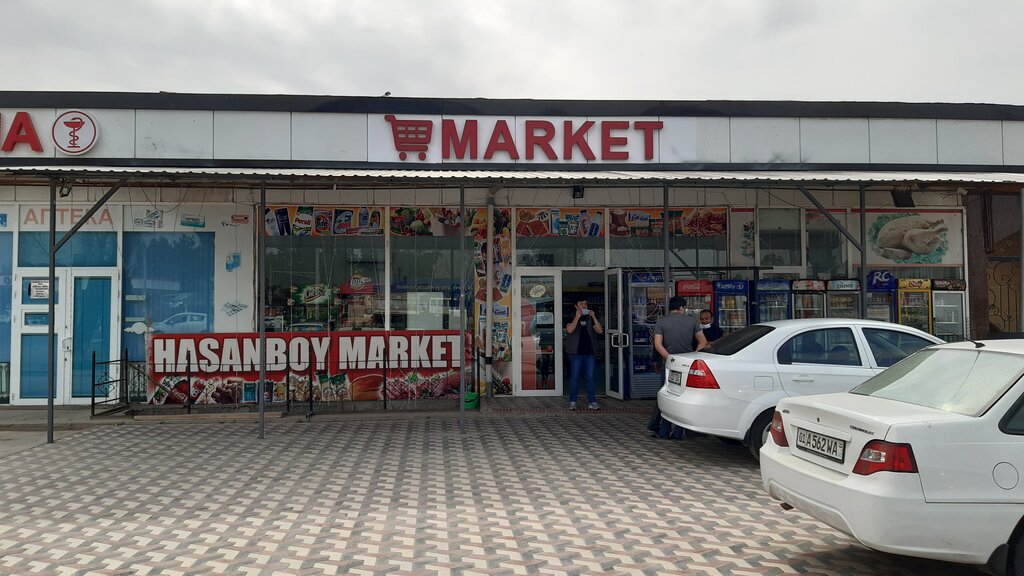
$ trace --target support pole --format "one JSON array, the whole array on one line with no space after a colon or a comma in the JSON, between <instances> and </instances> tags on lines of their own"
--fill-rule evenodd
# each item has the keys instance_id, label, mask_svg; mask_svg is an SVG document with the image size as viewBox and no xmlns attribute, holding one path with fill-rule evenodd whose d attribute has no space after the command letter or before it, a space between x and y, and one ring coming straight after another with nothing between
<instances>
[{"instance_id":1,"label":"support pole","mask_svg":"<svg viewBox=\"0 0 1024 576\"><path fill-rule=\"evenodd\" d=\"M662 217L663 223L663 278L665 293L665 313L668 314L668 299L672 296L670 256L671 252L670 242L671 238L670 227L669 194L669 188L667 184L663 184L663 213Z\"/></svg>"},{"instance_id":2,"label":"support pole","mask_svg":"<svg viewBox=\"0 0 1024 576\"><path fill-rule=\"evenodd\" d=\"M57 179L50 179L50 186L49 239L48 286L48 353L47 357L48 371L47 418L47 443L54 443L54 421L55 371L56 367L54 361L55 351L55 301L56 283L55 279L56 235L56 207Z\"/></svg>"},{"instance_id":3,"label":"support pole","mask_svg":"<svg viewBox=\"0 0 1024 576\"><path fill-rule=\"evenodd\" d=\"M260 368L257 389L259 413L258 439L265 439L265 398L264 389L266 377L266 329L264 320L266 296L265 291L265 231L262 226L256 226L257 234L257 249L258 253L257 264L257 276L258 298L256 319L258 324L259 332ZM256 219L256 223L263 222L266 208L266 184L265 180L261 182L259 210Z\"/></svg>"},{"instance_id":4,"label":"support pole","mask_svg":"<svg viewBox=\"0 0 1024 576\"><path fill-rule=\"evenodd\" d=\"M859 197L860 217L859 221L861 245L860 254L860 272L859 277L860 295L860 315L862 319L867 318L867 274L866 231L865 188L862 184L859 188Z\"/></svg>"},{"instance_id":5,"label":"support pole","mask_svg":"<svg viewBox=\"0 0 1024 576\"><path fill-rule=\"evenodd\" d=\"M465 199L465 186L459 186L459 217L461 222L459 243L460 259L459 273L460 281L458 304L460 311L459 315L460 321L460 348L457 357L461 358L459 363L460 387L459 425L460 433L465 433L465 410L466 376L465 364L466 360L466 287L467 261L465 249L466 241L466 234L472 222L466 222Z\"/></svg>"}]
</instances>

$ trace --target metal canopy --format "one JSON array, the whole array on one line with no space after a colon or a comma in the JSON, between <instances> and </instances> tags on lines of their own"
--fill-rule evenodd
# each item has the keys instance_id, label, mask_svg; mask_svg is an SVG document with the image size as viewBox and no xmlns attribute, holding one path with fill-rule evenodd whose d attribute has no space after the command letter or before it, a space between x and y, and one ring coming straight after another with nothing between
<instances>
[{"instance_id":1,"label":"metal canopy","mask_svg":"<svg viewBox=\"0 0 1024 576\"><path fill-rule=\"evenodd\" d=\"M729 171L649 170L492 170L482 166L480 170L404 169L228 168L82 166L81 166L0 166L0 176L73 177L141 177L269 181L306 179L311 180L384 180L421 181L500 182L557 183L567 181L630 185L646 183L661 185L665 183L787 183L792 182L829 184L916 183L1009 184L1024 185L1024 173L1000 172L890 171L769 170Z\"/></svg>"}]
</instances>

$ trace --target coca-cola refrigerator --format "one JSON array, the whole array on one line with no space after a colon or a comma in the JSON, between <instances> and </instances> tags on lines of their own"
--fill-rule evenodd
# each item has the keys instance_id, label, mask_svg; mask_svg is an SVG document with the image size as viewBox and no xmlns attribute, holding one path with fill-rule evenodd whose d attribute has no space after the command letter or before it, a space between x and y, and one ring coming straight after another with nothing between
<instances>
[{"instance_id":1,"label":"coca-cola refrigerator","mask_svg":"<svg viewBox=\"0 0 1024 576\"><path fill-rule=\"evenodd\" d=\"M706 309L711 310L714 314L713 297L714 291L712 282L707 280L677 280L675 286L676 296L681 296L685 298L687 302L687 313L697 316L701 309Z\"/></svg>"},{"instance_id":2,"label":"coca-cola refrigerator","mask_svg":"<svg viewBox=\"0 0 1024 576\"><path fill-rule=\"evenodd\" d=\"M825 318L825 282L821 280L794 280L792 284L793 312L793 318L797 319L808 318Z\"/></svg>"},{"instance_id":3,"label":"coca-cola refrigerator","mask_svg":"<svg viewBox=\"0 0 1024 576\"><path fill-rule=\"evenodd\" d=\"M895 275L890 270L877 270L869 272L866 278L867 301L866 306L867 319L889 322L894 322L897 282Z\"/></svg>"}]
</instances>

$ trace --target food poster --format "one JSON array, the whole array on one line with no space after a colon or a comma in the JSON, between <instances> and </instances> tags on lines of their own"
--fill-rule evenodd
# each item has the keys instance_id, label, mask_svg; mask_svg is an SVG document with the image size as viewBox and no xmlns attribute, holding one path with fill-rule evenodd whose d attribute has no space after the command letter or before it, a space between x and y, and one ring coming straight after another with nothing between
<instances>
[{"instance_id":1,"label":"food poster","mask_svg":"<svg viewBox=\"0 0 1024 576\"><path fill-rule=\"evenodd\" d=\"M516 214L516 235L526 237L549 237L562 236L585 237L604 237L604 228L603 224L604 208L519 208Z\"/></svg>"},{"instance_id":2,"label":"food poster","mask_svg":"<svg viewBox=\"0 0 1024 576\"><path fill-rule=\"evenodd\" d=\"M319 332L274 334L266 337L267 360L265 397L268 402L284 402L288 396L296 402L362 401L439 398L457 398L459 394L460 335L458 331L363 331L359 332ZM151 334L148 341L149 379L146 400L151 404L236 404L256 402L259 377L259 334Z\"/></svg>"},{"instance_id":3,"label":"food poster","mask_svg":"<svg viewBox=\"0 0 1024 576\"><path fill-rule=\"evenodd\" d=\"M267 206L264 215L264 231L269 236L331 236L382 235L383 208L371 207L293 206Z\"/></svg>"},{"instance_id":4,"label":"food poster","mask_svg":"<svg viewBox=\"0 0 1024 576\"><path fill-rule=\"evenodd\" d=\"M726 208L712 207L710 208L692 208L670 209L670 233L675 236L702 237L714 237L726 234L728 229L728 213ZM662 237L664 223L662 218L663 210L659 209L611 208L609 212L609 234L613 237Z\"/></svg>"},{"instance_id":5,"label":"food poster","mask_svg":"<svg viewBox=\"0 0 1024 576\"><path fill-rule=\"evenodd\" d=\"M493 245L489 253L493 261L492 312L492 382L494 394L511 394L513 390L512 384L513 368L511 343L512 337L511 330L512 282L513 261L512 256L512 213L510 208L495 208L493 214ZM477 296L478 309L486 310L487 285L485 268L483 277L478 277Z\"/></svg>"},{"instance_id":6,"label":"food poster","mask_svg":"<svg viewBox=\"0 0 1024 576\"><path fill-rule=\"evenodd\" d=\"M617 208L610 208L609 215L608 234L612 237L661 237L663 233L663 220L662 216L663 210L659 209Z\"/></svg>"},{"instance_id":7,"label":"food poster","mask_svg":"<svg viewBox=\"0 0 1024 576\"><path fill-rule=\"evenodd\" d=\"M866 229L868 241L868 263L877 266L910 265L931 266L962 266L964 262L963 237L963 212L959 210L922 209L918 210L866 210ZM850 217L850 229L860 230L856 211Z\"/></svg>"},{"instance_id":8,"label":"food poster","mask_svg":"<svg viewBox=\"0 0 1024 576\"><path fill-rule=\"evenodd\" d=\"M729 216L729 225L730 235L729 239L730 253L730 261L733 266L755 265L756 230L753 208L730 209Z\"/></svg>"},{"instance_id":9,"label":"food poster","mask_svg":"<svg viewBox=\"0 0 1024 576\"><path fill-rule=\"evenodd\" d=\"M438 207L393 207L390 212L390 226L391 234L397 236L458 236L463 227L463 222L469 222L470 226L465 229L467 236L474 236L478 233L474 230L482 211L484 226L486 226L486 209L474 208L466 208L464 216L460 217L458 208ZM486 239L486 229L484 229L484 239Z\"/></svg>"}]
</instances>

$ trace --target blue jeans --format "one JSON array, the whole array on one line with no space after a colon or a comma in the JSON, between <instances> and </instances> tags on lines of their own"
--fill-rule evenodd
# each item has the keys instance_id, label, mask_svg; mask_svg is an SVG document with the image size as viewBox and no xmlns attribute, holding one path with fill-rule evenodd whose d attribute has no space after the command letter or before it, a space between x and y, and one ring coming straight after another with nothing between
<instances>
[{"instance_id":1,"label":"blue jeans","mask_svg":"<svg viewBox=\"0 0 1024 576\"><path fill-rule=\"evenodd\" d=\"M578 389L579 379L582 374L585 385L588 403L596 403L596 393L593 375L595 364L595 358L594 354L584 355L575 354L570 356L569 402L577 402L578 398Z\"/></svg>"}]
</instances>

